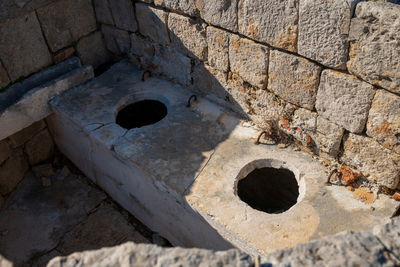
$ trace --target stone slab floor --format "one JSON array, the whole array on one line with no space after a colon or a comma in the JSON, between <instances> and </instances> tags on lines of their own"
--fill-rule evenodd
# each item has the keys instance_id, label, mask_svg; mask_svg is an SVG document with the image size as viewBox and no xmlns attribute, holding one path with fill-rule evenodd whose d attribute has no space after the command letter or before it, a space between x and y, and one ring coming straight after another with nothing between
<instances>
[{"instance_id":1,"label":"stone slab floor","mask_svg":"<svg viewBox=\"0 0 400 267\"><path fill-rule=\"evenodd\" d=\"M59 163L59 168L55 168L55 174L47 178L38 179L31 171L8 198L3 208L0 212L0 253L17 266L45 266L53 257L70 254L74 252L88 250L117 245L129 241L137 243L156 243L160 245L169 245L167 241L151 231L115 203L100 189L71 165L62 167Z\"/></svg>"}]
</instances>

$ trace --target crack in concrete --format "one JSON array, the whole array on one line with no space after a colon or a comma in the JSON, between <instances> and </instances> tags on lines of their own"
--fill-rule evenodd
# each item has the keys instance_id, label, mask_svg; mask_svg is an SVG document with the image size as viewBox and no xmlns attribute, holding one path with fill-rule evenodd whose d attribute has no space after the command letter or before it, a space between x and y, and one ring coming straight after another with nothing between
<instances>
[{"instance_id":1,"label":"crack in concrete","mask_svg":"<svg viewBox=\"0 0 400 267\"><path fill-rule=\"evenodd\" d=\"M186 195L187 194L190 187L192 187L192 186L196 180L201 174L205 168L208 164L215 153L215 149L213 149L211 154L208 158L207 161L197 174L194 179L187 187L184 191L184 195Z\"/></svg>"}]
</instances>

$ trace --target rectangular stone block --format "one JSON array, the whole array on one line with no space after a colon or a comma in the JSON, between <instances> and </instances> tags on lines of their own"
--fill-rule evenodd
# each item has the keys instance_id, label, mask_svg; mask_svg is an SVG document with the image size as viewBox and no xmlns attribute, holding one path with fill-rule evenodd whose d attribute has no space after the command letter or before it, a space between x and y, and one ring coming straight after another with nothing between
<instances>
[{"instance_id":1,"label":"rectangular stone block","mask_svg":"<svg viewBox=\"0 0 400 267\"><path fill-rule=\"evenodd\" d=\"M247 36L261 42L266 42L272 46L295 52L297 51L298 14L298 0L271 0L267 1L263 0L241 0L239 4L238 17L239 33Z\"/></svg>"},{"instance_id":2,"label":"rectangular stone block","mask_svg":"<svg viewBox=\"0 0 400 267\"><path fill-rule=\"evenodd\" d=\"M186 56L182 54L174 49L170 47L165 48L161 47L156 53L154 57L152 66L154 71L169 78L170 78L183 85L186 86L190 85L191 79L191 60Z\"/></svg>"},{"instance_id":3,"label":"rectangular stone block","mask_svg":"<svg viewBox=\"0 0 400 267\"><path fill-rule=\"evenodd\" d=\"M331 1L319 0L301 0L299 6L299 22L298 45L298 53L306 57L319 62L324 65L333 68L345 70L348 52L348 37L352 12L355 5L360 0L335 0Z\"/></svg>"},{"instance_id":4,"label":"rectangular stone block","mask_svg":"<svg viewBox=\"0 0 400 267\"><path fill-rule=\"evenodd\" d=\"M0 165L10 156L11 150L10 146L7 140L5 139L1 141L0 142Z\"/></svg>"},{"instance_id":5,"label":"rectangular stone block","mask_svg":"<svg viewBox=\"0 0 400 267\"><path fill-rule=\"evenodd\" d=\"M227 83L227 74L202 63L194 65L192 74L193 82L193 86L194 90L198 91L204 94L211 94L218 97L223 100L225 100L226 104L230 106L234 104L229 101L229 94L227 90L228 86Z\"/></svg>"},{"instance_id":6,"label":"rectangular stone block","mask_svg":"<svg viewBox=\"0 0 400 267\"><path fill-rule=\"evenodd\" d=\"M1 63L0 61L0 91L3 87L4 88L11 82L10 80L7 72Z\"/></svg>"},{"instance_id":7,"label":"rectangular stone block","mask_svg":"<svg viewBox=\"0 0 400 267\"><path fill-rule=\"evenodd\" d=\"M189 57L197 59L201 61L207 61L207 48L206 29L206 25L202 23L198 23L191 19L187 17L173 13L169 13L168 20L169 35L173 46Z\"/></svg>"},{"instance_id":8,"label":"rectangular stone block","mask_svg":"<svg viewBox=\"0 0 400 267\"><path fill-rule=\"evenodd\" d=\"M29 168L29 165L21 147L12 151L10 156L0 167L0 194L6 195L13 191L18 184L24 177Z\"/></svg>"},{"instance_id":9,"label":"rectangular stone block","mask_svg":"<svg viewBox=\"0 0 400 267\"><path fill-rule=\"evenodd\" d=\"M374 98L372 104L369 114L367 125L367 135L373 137L377 142L381 144L385 147L394 151L400 155L400 96L391 93L384 90L377 90Z\"/></svg>"},{"instance_id":10,"label":"rectangular stone block","mask_svg":"<svg viewBox=\"0 0 400 267\"><path fill-rule=\"evenodd\" d=\"M254 86L264 89L266 87L269 57L269 48L265 46L256 43L250 40L240 37L236 35L232 35L230 39L229 50L229 58L231 66L231 71L238 74L245 81L249 83Z\"/></svg>"},{"instance_id":11,"label":"rectangular stone block","mask_svg":"<svg viewBox=\"0 0 400 267\"><path fill-rule=\"evenodd\" d=\"M237 16L238 4L239 0L196 0L196 6L200 12L200 16L207 22L213 25L221 27L228 30L236 32L238 29L238 21Z\"/></svg>"},{"instance_id":12,"label":"rectangular stone block","mask_svg":"<svg viewBox=\"0 0 400 267\"><path fill-rule=\"evenodd\" d=\"M44 34L52 52L55 52L60 49L70 45L75 41L88 34L96 29L96 20L93 8L90 0L61 0L52 3L37 10L38 17Z\"/></svg>"},{"instance_id":13,"label":"rectangular stone block","mask_svg":"<svg viewBox=\"0 0 400 267\"><path fill-rule=\"evenodd\" d=\"M364 130L368 114L375 92L375 88L371 85L358 79L354 76L331 70L324 70L321 75L321 79L317 95L316 108L319 114L325 118L343 127L349 131L355 133L360 133Z\"/></svg>"},{"instance_id":14,"label":"rectangular stone block","mask_svg":"<svg viewBox=\"0 0 400 267\"><path fill-rule=\"evenodd\" d=\"M112 26L104 25L102 25L101 30L103 34L106 46L107 49L114 54L120 56L125 54L129 52L130 46L130 37L128 32L123 30L118 29Z\"/></svg>"},{"instance_id":15,"label":"rectangular stone block","mask_svg":"<svg viewBox=\"0 0 400 267\"><path fill-rule=\"evenodd\" d=\"M103 24L114 25L114 21L112 15L110 7L108 0L93 0L93 3L97 20L98 22Z\"/></svg>"},{"instance_id":16,"label":"rectangular stone block","mask_svg":"<svg viewBox=\"0 0 400 267\"><path fill-rule=\"evenodd\" d=\"M328 154L329 156L336 157L339 153L341 141L345 130L341 127L331 122L320 116L317 116L317 124L316 133L312 136L315 142L317 147L317 155L321 151Z\"/></svg>"},{"instance_id":17,"label":"rectangular stone block","mask_svg":"<svg viewBox=\"0 0 400 267\"><path fill-rule=\"evenodd\" d=\"M14 148L21 146L29 140L36 134L41 130L46 127L44 120L40 120L30 125L9 137L10 142Z\"/></svg>"},{"instance_id":18,"label":"rectangular stone block","mask_svg":"<svg viewBox=\"0 0 400 267\"><path fill-rule=\"evenodd\" d=\"M16 81L19 78L28 76L33 73L36 72L52 63L52 59L41 31L39 23L34 12L32 12L25 15L12 19L0 24L0 58L5 67L12 82ZM3 84L7 83L7 76L5 75L3 70L0 76L2 83Z\"/></svg>"},{"instance_id":19,"label":"rectangular stone block","mask_svg":"<svg viewBox=\"0 0 400 267\"><path fill-rule=\"evenodd\" d=\"M395 93L400 93L400 33L399 29L400 21L400 6L386 2L367 1L359 3L356 8L356 17L352 19L351 25L350 36L351 43L349 56L350 58L347 64L349 72L371 83L382 87Z\"/></svg>"},{"instance_id":20,"label":"rectangular stone block","mask_svg":"<svg viewBox=\"0 0 400 267\"><path fill-rule=\"evenodd\" d=\"M127 31L134 32L137 30L137 26L134 9L133 5L131 0L113 0L108 2L110 7L113 20L116 27Z\"/></svg>"},{"instance_id":21,"label":"rectangular stone block","mask_svg":"<svg viewBox=\"0 0 400 267\"><path fill-rule=\"evenodd\" d=\"M229 68L229 33L223 30L211 26L207 26L207 33L208 55L208 63L210 66L223 72L228 72Z\"/></svg>"},{"instance_id":22,"label":"rectangular stone block","mask_svg":"<svg viewBox=\"0 0 400 267\"><path fill-rule=\"evenodd\" d=\"M144 36L149 37L153 41L157 43L162 45L166 45L170 43L170 38L169 40L167 25L168 17L168 13L162 10L151 7L146 4L140 3L136 3L136 12L138 23L140 33Z\"/></svg>"},{"instance_id":23,"label":"rectangular stone block","mask_svg":"<svg viewBox=\"0 0 400 267\"><path fill-rule=\"evenodd\" d=\"M190 16L194 16L198 15L198 11L196 7L196 0L155 0L154 3L156 6L160 6L176 11L181 12Z\"/></svg>"},{"instance_id":24,"label":"rectangular stone block","mask_svg":"<svg viewBox=\"0 0 400 267\"><path fill-rule=\"evenodd\" d=\"M99 31L97 31L92 34L84 37L79 40L76 46L78 54L81 60L82 64L86 65L87 64L92 65L95 69L100 65L109 61L110 57L109 53L106 48L102 33Z\"/></svg>"},{"instance_id":25,"label":"rectangular stone block","mask_svg":"<svg viewBox=\"0 0 400 267\"><path fill-rule=\"evenodd\" d=\"M244 118L253 120L260 128L269 128L268 120L277 120L284 114L286 103L277 98L274 94L266 90L255 87L245 82L237 73L233 73L228 76L228 88L227 92L229 93L227 100L229 101L229 105L237 112L245 116Z\"/></svg>"},{"instance_id":26,"label":"rectangular stone block","mask_svg":"<svg viewBox=\"0 0 400 267\"><path fill-rule=\"evenodd\" d=\"M400 155L397 154L385 148L371 138L361 136L350 133L344 143L344 152L341 160L348 165L358 168L362 171L364 175L369 175L368 180L375 181L380 185L382 185L392 189L396 188L399 182L400 168L399 164L400 160Z\"/></svg>"},{"instance_id":27,"label":"rectangular stone block","mask_svg":"<svg viewBox=\"0 0 400 267\"><path fill-rule=\"evenodd\" d=\"M285 100L289 102L308 109L312 110L315 103L321 70L319 66L306 59L299 57L275 50L270 53L268 77L268 89L272 91Z\"/></svg>"}]
</instances>

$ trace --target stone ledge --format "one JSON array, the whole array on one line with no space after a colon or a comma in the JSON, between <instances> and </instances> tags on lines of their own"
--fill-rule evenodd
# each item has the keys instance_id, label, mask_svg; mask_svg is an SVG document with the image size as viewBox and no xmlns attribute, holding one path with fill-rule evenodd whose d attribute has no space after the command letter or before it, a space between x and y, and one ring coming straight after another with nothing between
<instances>
[{"instance_id":1,"label":"stone ledge","mask_svg":"<svg viewBox=\"0 0 400 267\"><path fill-rule=\"evenodd\" d=\"M76 58L72 58L35 75L29 78L22 83L17 84L8 89L6 94L2 95L0 101L0 140L5 138L50 115L51 111L47 103L51 99L56 95L68 89L83 83L94 76L92 67L88 66L80 67L80 61Z\"/></svg>"}]
</instances>

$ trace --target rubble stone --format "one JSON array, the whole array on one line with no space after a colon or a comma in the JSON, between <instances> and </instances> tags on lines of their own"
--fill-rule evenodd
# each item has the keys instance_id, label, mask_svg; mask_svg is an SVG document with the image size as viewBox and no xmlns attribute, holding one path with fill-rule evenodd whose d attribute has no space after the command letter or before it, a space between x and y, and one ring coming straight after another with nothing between
<instances>
[{"instance_id":1,"label":"rubble stone","mask_svg":"<svg viewBox=\"0 0 400 267\"><path fill-rule=\"evenodd\" d=\"M232 35L230 39L229 52L229 58L231 66L231 71L238 74L245 81L249 83L262 89L266 87L267 80L269 49L268 47L258 44L250 40L242 38L236 35Z\"/></svg>"},{"instance_id":2,"label":"rubble stone","mask_svg":"<svg viewBox=\"0 0 400 267\"><path fill-rule=\"evenodd\" d=\"M44 129L27 142L25 146L25 152L28 156L29 162L31 165L35 165L44 161L48 159L53 155L54 149L54 144L52 138L49 133L47 129Z\"/></svg>"},{"instance_id":3,"label":"rubble stone","mask_svg":"<svg viewBox=\"0 0 400 267\"><path fill-rule=\"evenodd\" d=\"M137 18L139 26L139 30L142 35L149 37L153 41L157 43L162 45L166 45L170 42L167 29L168 13L158 9L153 8L145 4L141 3L136 3L136 10Z\"/></svg>"},{"instance_id":4,"label":"rubble stone","mask_svg":"<svg viewBox=\"0 0 400 267\"><path fill-rule=\"evenodd\" d=\"M245 35L258 41L265 42L275 47L281 48L289 51L296 52L297 50L298 14L298 0L274 0L270 1L258 0L242 0L239 4L238 17L239 33Z\"/></svg>"},{"instance_id":5,"label":"rubble stone","mask_svg":"<svg viewBox=\"0 0 400 267\"><path fill-rule=\"evenodd\" d=\"M358 79L354 76L331 70L324 70L321 76L320 83L317 95L316 108L319 114L325 118L343 127L349 131L355 133L361 133L365 127L370 106L375 93L375 88L371 85Z\"/></svg>"},{"instance_id":6,"label":"rubble stone","mask_svg":"<svg viewBox=\"0 0 400 267\"><path fill-rule=\"evenodd\" d=\"M317 126L316 133L313 138L317 146L317 150L324 152L333 157L336 157L339 153L341 141L345 130L341 127L335 124L320 116L318 116L317 121Z\"/></svg>"},{"instance_id":7,"label":"rubble stone","mask_svg":"<svg viewBox=\"0 0 400 267\"><path fill-rule=\"evenodd\" d=\"M196 16L198 13L198 9L197 11L195 0L155 0L154 3L157 6L161 6L176 11L181 12L190 16ZM151 1L146 1L149 2Z\"/></svg>"},{"instance_id":8,"label":"rubble stone","mask_svg":"<svg viewBox=\"0 0 400 267\"><path fill-rule=\"evenodd\" d=\"M317 0L301 0L299 4L299 22L298 45L298 53L308 58L315 60L328 67L339 69L345 69L347 60L348 50L348 37L350 26L350 21L354 5L360 0L335 0L331 1Z\"/></svg>"},{"instance_id":9,"label":"rubble stone","mask_svg":"<svg viewBox=\"0 0 400 267\"><path fill-rule=\"evenodd\" d=\"M195 58L201 61L207 61L207 48L206 29L205 24L200 23L196 23L194 20L187 17L172 13L170 13L168 17L168 27L170 31L170 37L172 45L180 51L191 58Z\"/></svg>"},{"instance_id":10,"label":"rubble stone","mask_svg":"<svg viewBox=\"0 0 400 267\"><path fill-rule=\"evenodd\" d=\"M7 140L3 139L5 140L0 141L0 165L8 158L11 152L10 146L7 141Z\"/></svg>"},{"instance_id":11,"label":"rubble stone","mask_svg":"<svg viewBox=\"0 0 400 267\"><path fill-rule=\"evenodd\" d=\"M95 8L96 17L98 22L103 24L114 25L114 21L112 16L111 11L108 0L93 0L94 10Z\"/></svg>"},{"instance_id":12,"label":"rubble stone","mask_svg":"<svg viewBox=\"0 0 400 267\"><path fill-rule=\"evenodd\" d=\"M359 3L356 8L356 17L352 19L351 23L350 38L351 42L349 55L350 59L347 64L349 72L371 83L382 87L395 93L400 93L400 33L399 29L400 21L400 6L386 2L369 1Z\"/></svg>"},{"instance_id":13,"label":"rubble stone","mask_svg":"<svg viewBox=\"0 0 400 267\"><path fill-rule=\"evenodd\" d=\"M239 0L222 0L218 1L212 0L196 0L196 6L200 12L200 16L207 22L214 25L236 32L238 28L237 21L237 9Z\"/></svg>"},{"instance_id":14,"label":"rubble stone","mask_svg":"<svg viewBox=\"0 0 400 267\"><path fill-rule=\"evenodd\" d=\"M133 6L132 1L128 0L113 0L108 2L111 10L113 20L116 27L127 31L134 32L138 29L137 25Z\"/></svg>"},{"instance_id":15,"label":"rubble stone","mask_svg":"<svg viewBox=\"0 0 400 267\"><path fill-rule=\"evenodd\" d=\"M3 88L4 88L11 82L7 72L1 63L0 61L0 89Z\"/></svg>"},{"instance_id":16,"label":"rubble stone","mask_svg":"<svg viewBox=\"0 0 400 267\"><path fill-rule=\"evenodd\" d=\"M117 55L122 55L128 53L128 52L130 48L130 39L128 31L120 30L112 26L104 25L102 25L101 30L104 36L105 43L108 50L114 54Z\"/></svg>"},{"instance_id":17,"label":"rubble stone","mask_svg":"<svg viewBox=\"0 0 400 267\"><path fill-rule=\"evenodd\" d=\"M28 141L36 134L41 130L46 127L45 121L41 120L39 121L34 123L9 137L9 139L13 147L18 147L22 145Z\"/></svg>"},{"instance_id":18,"label":"rubble stone","mask_svg":"<svg viewBox=\"0 0 400 267\"><path fill-rule=\"evenodd\" d=\"M344 143L344 152L340 160L350 166L356 167L361 171L363 175L369 175L368 179L372 181L376 181L381 185L385 186L392 189L396 188L399 182L400 170L399 164L400 160L400 155L396 154L385 148L371 138L353 134L350 133Z\"/></svg>"},{"instance_id":19,"label":"rubble stone","mask_svg":"<svg viewBox=\"0 0 400 267\"><path fill-rule=\"evenodd\" d=\"M289 102L311 110L314 108L314 103L315 103L321 70L319 66L306 59L299 57L275 50L270 52L270 56L268 76L268 89L272 91L279 96Z\"/></svg>"},{"instance_id":20,"label":"rubble stone","mask_svg":"<svg viewBox=\"0 0 400 267\"><path fill-rule=\"evenodd\" d=\"M96 29L96 20L91 2L87 0L61 0L52 3L37 10L38 17L44 34L52 52L55 52L60 49L68 46Z\"/></svg>"},{"instance_id":21,"label":"rubble stone","mask_svg":"<svg viewBox=\"0 0 400 267\"><path fill-rule=\"evenodd\" d=\"M10 156L4 163L0 165L0 194L6 195L13 191L18 184L24 177L29 168L28 163L23 153L22 148L13 150Z\"/></svg>"},{"instance_id":22,"label":"rubble stone","mask_svg":"<svg viewBox=\"0 0 400 267\"><path fill-rule=\"evenodd\" d=\"M101 33L102 32L98 31L94 33L79 40L77 44L77 51L81 60L84 65L88 64L96 68L100 65L109 61L109 54L105 46L105 42Z\"/></svg>"},{"instance_id":23,"label":"rubble stone","mask_svg":"<svg viewBox=\"0 0 400 267\"><path fill-rule=\"evenodd\" d=\"M22 77L25 77L32 73L36 72L52 63L52 60L45 41L41 32L40 26L34 11L25 15L12 19L0 24L0 35L7 38L0 38L0 57L4 66L7 70L10 78L13 82Z\"/></svg>"},{"instance_id":24,"label":"rubble stone","mask_svg":"<svg viewBox=\"0 0 400 267\"><path fill-rule=\"evenodd\" d=\"M68 47L64 49L63 49L55 54L54 53L53 58L54 64L57 64L73 56L75 52L75 50L73 46L69 47Z\"/></svg>"},{"instance_id":25,"label":"rubble stone","mask_svg":"<svg viewBox=\"0 0 400 267\"><path fill-rule=\"evenodd\" d=\"M212 67L223 72L228 72L229 68L229 34L227 32L211 26L207 26L207 33L208 55L208 64Z\"/></svg>"},{"instance_id":26,"label":"rubble stone","mask_svg":"<svg viewBox=\"0 0 400 267\"><path fill-rule=\"evenodd\" d=\"M377 90L370 110L367 125L367 135L372 137L383 146L392 150L399 154L400 154L400 97L384 90Z\"/></svg>"}]
</instances>

